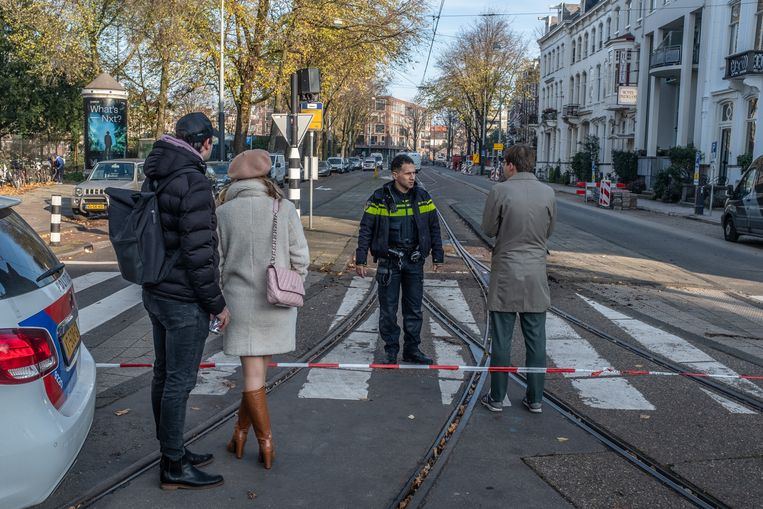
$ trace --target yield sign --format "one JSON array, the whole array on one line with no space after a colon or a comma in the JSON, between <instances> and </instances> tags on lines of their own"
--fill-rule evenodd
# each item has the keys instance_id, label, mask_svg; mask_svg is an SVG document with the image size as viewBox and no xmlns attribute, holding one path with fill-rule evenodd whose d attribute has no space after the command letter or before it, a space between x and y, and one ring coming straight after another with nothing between
<instances>
[{"instance_id":1,"label":"yield sign","mask_svg":"<svg viewBox=\"0 0 763 509\"><path fill-rule=\"evenodd\" d=\"M291 143L290 136L291 130L289 117L293 115L287 114L273 114L272 118L282 136ZM297 119L298 135L298 139L295 145L300 145L305 135L312 120L313 116L312 114L303 114L301 113L296 115Z\"/></svg>"}]
</instances>

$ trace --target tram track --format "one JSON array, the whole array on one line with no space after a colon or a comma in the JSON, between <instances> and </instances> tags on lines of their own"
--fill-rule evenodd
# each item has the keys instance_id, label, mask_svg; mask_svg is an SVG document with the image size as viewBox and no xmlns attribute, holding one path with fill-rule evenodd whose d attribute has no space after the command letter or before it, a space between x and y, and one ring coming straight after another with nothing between
<instances>
[{"instance_id":1,"label":"tram track","mask_svg":"<svg viewBox=\"0 0 763 509\"><path fill-rule=\"evenodd\" d=\"M77 509L89 507L132 481L159 464L160 456L159 451L154 451L108 477L77 497L61 505L61 509ZM377 301L376 282L374 282L365 298L352 313L348 315L295 362L311 362L321 357L353 332L358 325L370 315ZM240 405L238 401L216 413L184 434L184 445L189 446L225 424L236 415ZM266 389L268 394L275 390L306 368L292 368L272 376L266 383Z\"/></svg>"},{"instance_id":2,"label":"tram track","mask_svg":"<svg viewBox=\"0 0 763 509\"><path fill-rule=\"evenodd\" d=\"M725 503L695 484L674 472L667 466L650 457L634 445L616 435L548 390L544 390L544 402L570 422L591 436L608 449L697 507L708 508L724 508L729 506ZM485 291L489 283L490 268L467 251L456 237L444 217L440 213L440 219L446 230L456 251ZM607 334L593 326L553 306L551 312L604 339L614 339L613 343L630 351L634 348L632 352L649 360L654 356ZM728 397L755 409L761 404L757 399L748 397L729 388L713 383L707 385ZM659 365L677 372L683 372L682 368L674 363L660 359L655 359L660 361ZM518 374L509 374L511 379L522 386L526 387L526 378ZM712 382L706 379L689 378L699 382ZM430 478L429 487L433 485L436 479ZM457 216L464 220L455 208L453 209ZM425 500L425 494L419 500Z\"/></svg>"}]
</instances>

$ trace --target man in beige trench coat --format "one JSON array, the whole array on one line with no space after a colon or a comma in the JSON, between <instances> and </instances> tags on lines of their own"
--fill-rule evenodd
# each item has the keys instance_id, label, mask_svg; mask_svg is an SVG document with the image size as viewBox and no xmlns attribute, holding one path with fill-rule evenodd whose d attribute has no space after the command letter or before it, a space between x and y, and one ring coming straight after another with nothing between
<instances>
[{"instance_id":1,"label":"man in beige trench coat","mask_svg":"<svg viewBox=\"0 0 763 509\"><path fill-rule=\"evenodd\" d=\"M497 237L492 254L491 278L488 294L488 305L492 333L491 366L511 366L511 342L517 314L520 318L520 323L526 346L526 366L546 367L546 311L551 305L546 269L547 241L552 232L556 213L555 195L551 187L538 181L532 172L535 159L534 149L527 145L514 145L506 151L504 159L504 173L506 180L494 186L488 196L483 214L482 229L489 237ZM481 398L481 403L492 412L500 412L507 391L508 373L494 372L491 376L491 390ZM529 374L526 395L523 402L530 412L540 413L545 374Z\"/></svg>"}]
</instances>

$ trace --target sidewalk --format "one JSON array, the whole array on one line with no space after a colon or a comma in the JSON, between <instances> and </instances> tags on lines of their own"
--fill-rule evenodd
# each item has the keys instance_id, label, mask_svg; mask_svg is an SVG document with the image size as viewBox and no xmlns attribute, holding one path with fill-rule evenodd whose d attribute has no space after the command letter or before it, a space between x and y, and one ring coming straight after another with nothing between
<instances>
[{"instance_id":1,"label":"sidewalk","mask_svg":"<svg viewBox=\"0 0 763 509\"><path fill-rule=\"evenodd\" d=\"M722 210L717 208L712 211L711 215L706 208L705 214L701 216L695 215L693 207L691 206L669 203L637 197L637 209L671 216L682 217L693 220L704 222L709 224L720 225L720 221ZM548 183L556 192L575 195L578 188L560 184Z\"/></svg>"}]
</instances>

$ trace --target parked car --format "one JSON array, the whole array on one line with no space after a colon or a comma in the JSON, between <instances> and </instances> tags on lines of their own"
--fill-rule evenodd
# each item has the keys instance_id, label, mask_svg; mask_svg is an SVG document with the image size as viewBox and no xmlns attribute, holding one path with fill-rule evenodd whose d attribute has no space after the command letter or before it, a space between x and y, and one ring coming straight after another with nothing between
<instances>
[{"instance_id":1,"label":"parked car","mask_svg":"<svg viewBox=\"0 0 763 509\"><path fill-rule=\"evenodd\" d=\"M207 175L211 182L215 193L218 193L224 186L230 182L230 178L228 175L228 169L231 161L209 161L206 163Z\"/></svg>"},{"instance_id":2,"label":"parked car","mask_svg":"<svg viewBox=\"0 0 763 509\"><path fill-rule=\"evenodd\" d=\"M377 160L377 159L372 157L368 157L363 160L362 165L362 171L373 171L378 167Z\"/></svg>"},{"instance_id":3,"label":"parked car","mask_svg":"<svg viewBox=\"0 0 763 509\"><path fill-rule=\"evenodd\" d=\"M331 168L330 164L326 161L321 160L323 161L319 161L318 166L318 176L321 177L327 177L331 175Z\"/></svg>"},{"instance_id":4,"label":"parked car","mask_svg":"<svg viewBox=\"0 0 763 509\"><path fill-rule=\"evenodd\" d=\"M353 171L358 170L360 170L362 166L362 162L361 158L357 157L353 157L349 158L351 170Z\"/></svg>"},{"instance_id":5,"label":"parked car","mask_svg":"<svg viewBox=\"0 0 763 509\"><path fill-rule=\"evenodd\" d=\"M269 176L272 180L276 182L279 186L283 187L287 177L286 172L287 171L285 159L283 154L276 154L270 153L271 163L271 168Z\"/></svg>"},{"instance_id":6,"label":"parked car","mask_svg":"<svg viewBox=\"0 0 763 509\"><path fill-rule=\"evenodd\" d=\"M349 159L350 158L343 158L343 164L345 172L351 172L352 170L352 164Z\"/></svg>"},{"instance_id":7,"label":"parked car","mask_svg":"<svg viewBox=\"0 0 763 509\"><path fill-rule=\"evenodd\" d=\"M143 168L144 160L140 159L118 159L98 162L85 181L75 186L74 195L71 201L73 213L84 215L107 213L109 201L104 191L105 187L111 187L140 190L144 180Z\"/></svg>"},{"instance_id":8,"label":"parked car","mask_svg":"<svg viewBox=\"0 0 763 509\"><path fill-rule=\"evenodd\" d=\"M763 156L756 159L745 172L736 186L727 186L727 198L721 220L725 240L735 243L741 235L763 236Z\"/></svg>"},{"instance_id":9,"label":"parked car","mask_svg":"<svg viewBox=\"0 0 763 509\"><path fill-rule=\"evenodd\" d=\"M376 159L378 169L381 170L383 169L384 160L382 154L380 153L370 153L368 156Z\"/></svg>"},{"instance_id":10,"label":"parked car","mask_svg":"<svg viewBox=\"0 0 763 509\"><path fill-rule=\"evenodd\" d=\"M12 208L19 200L0 196L0 404L4 410L0 414L0 508L26 507L43 502L57 486L74 462L89 432L93 420L95 397L95 361L81 340L77 321L78 311L71 279L64 266L36 233Z\"/></svg>"},{"instance_id":11,"label":"parked car","mask_svg":"<svg viewBox=\"0 0 763 509\"><path fill-rule=\"evenodd\" d=\"M345 168L343 159L339 157L330 157L326 160L331 167L332 172L345 173Z\"/></svg>"},{"instance_id":12,"label":"parked car","mask_svg":"<svg viewBox=\"0 0 763 509\"><path fill-rule=\"evenodd\" d=\"M421 170L422 163L422 159L421 155L417 152L405 152L404 154L411 158L413 161L416 168L416 170Z\"/></svg>"}]
</instances>

